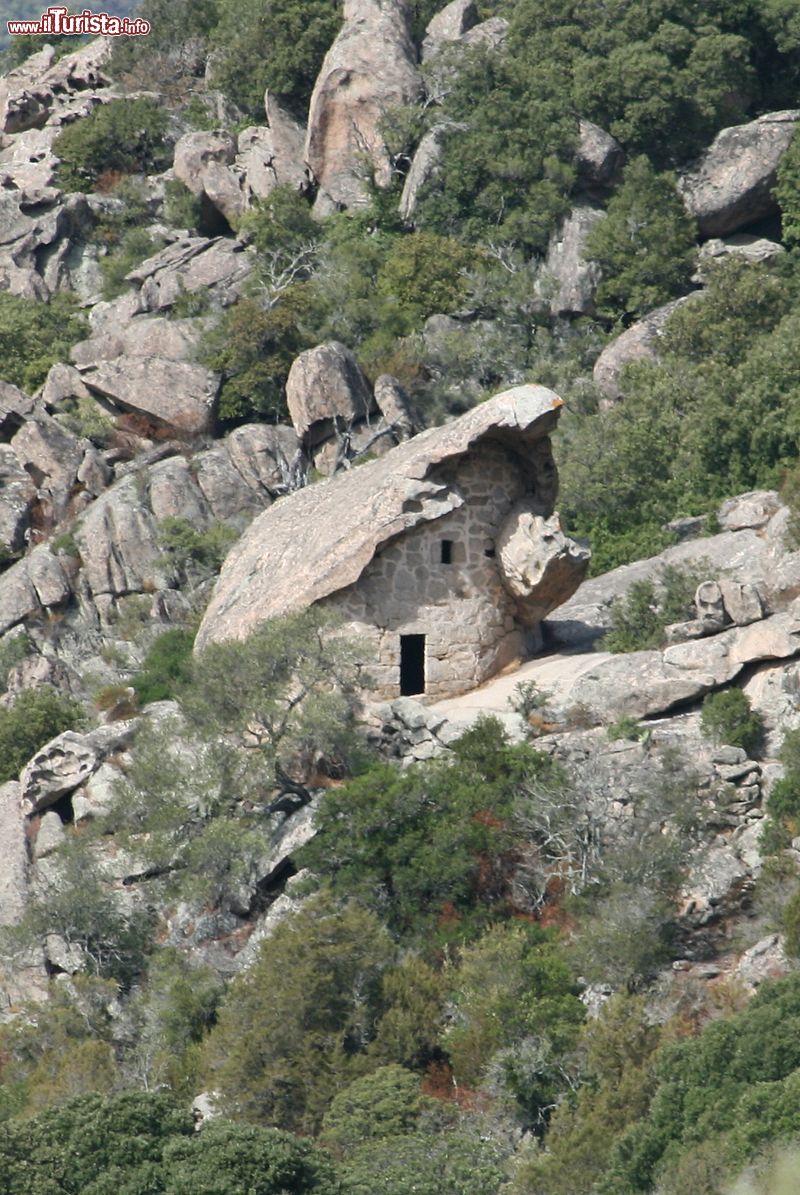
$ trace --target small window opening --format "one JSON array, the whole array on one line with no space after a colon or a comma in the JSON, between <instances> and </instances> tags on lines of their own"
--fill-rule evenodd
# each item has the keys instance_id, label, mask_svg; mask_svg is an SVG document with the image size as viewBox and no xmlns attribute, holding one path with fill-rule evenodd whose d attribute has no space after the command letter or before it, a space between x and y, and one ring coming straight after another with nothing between
<instances>
[{"instance_id":1,"label":"small window opening","mask_svg":"<svg viewBox=\"0 0 800 1195\"><path fill-rule=\"evenodd\" d=\"M493 547L489 547L484 550L485 557L490 558L496 558L496 549Z\"/></svg>"},{"instance_id":2,"label":"small window opening","mask_svg":"<svg viewBox=\"0 0 800 1195\"><path fill-rule=\"evenodd\" d=\"M424 693L425 689L425 635L420 634L400 635L400 691L402 696L411 696Z\"/></svg>"},{"instance_id":3,"label":"small window opening","mask_svg":"<svg viewBox=\"0 0 800 1195\"><path fill-rule=\"evenodd\" d=\"M446 564L448 565L453 563L453 540L443 539L440 544L441 552L440 560L442 564Z\"/></svg>"}]
</instances>

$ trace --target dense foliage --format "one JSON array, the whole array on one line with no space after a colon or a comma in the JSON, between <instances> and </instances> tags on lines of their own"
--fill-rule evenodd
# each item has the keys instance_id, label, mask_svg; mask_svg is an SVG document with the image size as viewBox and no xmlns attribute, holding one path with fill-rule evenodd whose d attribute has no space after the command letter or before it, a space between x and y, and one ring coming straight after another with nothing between
<instances>
[{"instance_id":1,"label":"dense foliage","mask_svg":"<svg viewBox=\"0 0 800 1195\"><path fill-rule=\"evenodd\" d=\"M53 995L0 1028L0 1191L12 1195L229 1195L636 1195L723 1195L746 1164L759 1193L796 1162L800 1081L798 977L765 983L749 1006L737 983L702 988L668 966L684 953L712 951L728 927L704 926L693 940L677 915L702 836L721 814L679 753L656 752L649 725L621 718L597 749L646 761L646 780L624 795L579 751L563 766L483 720L442 759L401 767L369 751L358 729L361 651L316 612L262 626L250 639L192 654L193 633L177 628L131 651L140 667L97 702L121 711L170 698L178 711L150 710L108 765L120 773L104 813L75 824L69 796L55 805L62 825L19 926L2 934L2 958L23 967L46 938ZM346 343L369 377L394 373L429 422L462 411L500 387L533 379L567 398L557 449L568 529L592 540L595 572L661 549L673 540L670 519L711 515L723 497L780 484L800 526L800 146L796 137L777 174L784 254L768 262L707 261L675 180L721 128L794 103L800 76L800 19L792 0L505 0L480 7L510 22L505 41L425 55L423 105L382 115L394 180L356 211L317 220L308 194L282 185L231 225L172 178L158 184L141 177L170 165L172 141L187 130L264 124L264 89L302 122L321 61L342 23L339 0L141 0L151 37L116 41L111 72L134 92L64 126L56 143L61 188L93 192L83 248L98 255L105 298L126 294L128 271L180 230L242 238L255 267L245 296L223 308L204 293L181 294L168 315L199 318L202 360L221 374L220 421L286 419L285 381L296 354L326 338ZM784 775L771 783L760 845L768 859L752 903L756 920L771 896L788 955L800 958L800 890L792 842L800 832L800 731L787 732L781 752ZM1 377L33 393L88 329L68 295L44 303L0 293ZM690 618L700 566L634 583L614 605L605 650L660 648L668 624ZM542 261L577 197L597 210L585 250L601 278L584 316L553 314ZM0 707L0 780L12 778L45 740L77 723L78 706L43 687ZM173 584L203 586L223 560L234 533L166 516L158 532ZM623 369L614 402L588 380L600 349L637 319L676 299L649 355ZM701 722L709 740L757 751L763 729L735 687L706 701ZM592 120L621 141L626 163L615 178L588 187L576 153L580 120ZM443 152L407 224L398 215L399 190L421 136L435 128ZM63 425L107 449L112 426L82 401L58 404ZM222 1114L196 1133L186 1107L205 1088ZM3 645L0 682L28 648L22 639ZM410 14L416 43L437 4L424 0ZM243 970L230 979L231 959L256 924ZM528 715L547 700L529 689L516 703ZM50 542L57 554L77 552L69 532Z\"/></svg>"},{"instance_id":2,"label":"dense foliage","mask_svg":"<svg viewBox=\"0 0 800 1195\"><path fill-rule=\"evenodd\" d=\"M58 175L60 184L66 189L77 191L92 190L103 177L134 172L148 172L163 169L168 165L168 152L164 142L168 121L167 114L155 100L147 97L136 99L120 99L98 106L88 117L65 127L57 139L54 148L60 160Z\"/></svg>"},{"instance_id":3,"label":"dense foliage","mask_svg":"<svg viewBox=\"0 0 800 1195\"><path fill-rule=\"evenodd\" d=\"M87 325L72 295L57 294L47 304L5 292L0 293L0 359L3 363L3 380L12 383L29 392L36 390L46 378L49 368L57 362L66 358L72 345L86 335Z\"/></svg>"},{"instance_id":4,"label":"dense foliage","mask_svg":"<svg viewBox=\"0 0 800 1195\"><path fill-rule=\"evenodd\" d=\"M0 708L0 783L16 778L24 766L35 752L52 738L64 731L74 729L83 720L82 708L77 702L58 693L48 685L33 689L27 689L19 693L10 704Z\"/></svg>"}]
</instances>

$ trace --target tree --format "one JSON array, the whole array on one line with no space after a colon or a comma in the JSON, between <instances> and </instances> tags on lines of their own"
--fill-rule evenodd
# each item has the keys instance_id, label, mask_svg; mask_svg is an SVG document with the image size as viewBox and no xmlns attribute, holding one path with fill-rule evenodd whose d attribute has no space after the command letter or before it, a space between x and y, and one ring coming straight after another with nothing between
<instances>
[{"instance_id":1,"label":"tree","mask_svg":"<svg viewBox=\"0 0 800 1195\"><path fill-rule=\"evenodd\" d=\"M538 1145L525 1151L515 1178L513 1192L526 1195L591 1195L606 1166L615 1140L623 1131L646 1113L652 1089L653 1061L662 1038L662 1028L648 1024L645 998L618 995L608 1002L597 1019L588 1019L583 1028L578 1048L582 1063L581 1081L574 1099L561 1101L551 1117L543 1149Z\"/></svg>"},{"instance_id":2,"label":"tree","mask_svg":"<svg viewBox=\"0 0 800 1195\"><path fill-rule=\"evenodd\" d=\"M60 162L58 175L60 184L67 190L82 191L93 189L104 172L138 173L159 171L166 166L168 156L165 143L168 122L165 110L153 98L112 100L95 108L90 115L65 127L53 145Z\"/></svg>"},{"instance_id":3,"label":"tree","mask_svg":"<svg viewBox=\"0 0 800 1195\"><path fill-rule=\"evenodd\" d=\"M296 915L278 925L271 937L262 943L255 963L231 983L205 1047L207 1083L219 1093L222 1107L237 1117L302 1132L316 1131L331 1097L369 1065L366 1055L380 1011L380 976L394 954L388 934L374 915L352 902L343 906L324 892L305 903Z\"/></svg>"},{"instance_id":4,"label":"tree","mask_svg":"<svg viewBox=\"0 0 800 1195\"><path fill-rule=\"evenodd\" d=\"M612 318L641 315L687 290L694 262L695 223L686 213L671 177L657 174L645 157L631 160L625 171L623 181L609 203L605 219L598 221L587 236L586 255L600 265L603 279L596 293L598 312Z\"/></svg>"},{"instance_id":5,"label":"tree","mask_svg":"<svg viewBox=\"0 0 800 1195\"><path fill-rule=\"evenodd\" d=\"M218 0L219 20L212 37L214 52L213 78L231 100L251 117L263 117L264 91L268 89L287 105L299 119L305 119L308 101L323 59L340 26L341 12L338 0L314 0L301 4L294 0L235 0Z\"/></svg>"},{"instance_id":6,"label":"tree","mask_svg":"<svg viewBox=\"0 0 800 1195\"><path fill-rule=\"evenodd\" d=\"M472 1088L484 1083L491 1075L514 1101L525 1125L541 1128L560 1093L571 1085L571 1077L564 1058L575 1043L584 1015L569 967L561 956L553 933L518 924L492 926L477 942L463 950L455 982L455 1018L445 1040L457 1085Z\"/></svg>"},{"instance_id":7,"label":"tree","mask_svg":"<svg viewBox=\"0 0 800 1195\"><path fill-rule=\"evenodd\" d=\"M48 685L36 688L23 690L11 705L0 709L0 783L16 778L30 758L48 742L66 730L74 729L82 721L83 713L77 702L58 693Z\"/></svg>"},{"instance_id":8,"label":"tree","mask_svg":"<svg viewBox=\"0 0 800 1195\"><path fill-rule=\"evenodd\" d=\"M179 1136L191 1137L194 1128L190 1113L177 1108L168 1093L123 1092L112 1095L86 1095L44 1112L30 1120L6 1124L0 1146L0 1172L3 1195L139 1195L143 1192L159 1195L166 1191L163 1181L163 1159L166 1144Z\"/></svg>"},{"instance_id":9,"label":"tree","mask_svg":"<svg viewBox=\"0 0 800 1195\"><path fill-rule=\"evenodd\" d=\"M772 1135L797 1134L797 1074L800 1069L800 977L795 974L778 981L766 981L745 1009L731 1017L710 1023L699 1036L664 1046L656 1065L654 1094L647 1114L614 1144L611 1161L599 1189L605 1195L651 1191L656 1177L674 1167L685 1153L703 1143L730 1133L730 1160L742 1164L755 1152L760 1152Z\"/></svg>"},{"instance_id":10,"label":"tree","mask_svg":"<svg viewBox=\"0 0 800 1195\"><path fill-rule=\"evenodd\" d=\"M78 310L74 297L66 294L56 294L46 303L11 294L0 291L0 356L3 379L29 392L35 391L44 381L51 366L60 360L67 359L72 345L87 335L87 323Z\"/></svg>"},{"instance_id":11,"label":"tree","mask_svg":"<svg viewBox=\"0 0 800 1195\"><path fill-rule=\"evenodd\" d=\"M115 979L122 987L128 987L141 972L150 942L150 911L128 893L123 895L103 873L97 857L87 839L71 835L43 877L18 923L4 930L4 949L13 956L27 951L52 935L77 969L83 968L97 976Z\"/></svg>"},{"instance_id":12,"label":"tree","mask_svg":"<svg viewBox=\"0 0 800 1195\"><path fill-rule=\"evenodd\" d=\"M417 1134L387 1137L366 1143L351 1156L343 1170L345 1188L354 1195L439 1195L443 1192L456 1192L460 1195L496 1195L506 1176L506 1157L496 1143L463 1133Z\"/></svg>"},{"instance_id":13,"label":"tree","mask_svg":"<svg viewBox=\"0 0 800 1195\"><path fill-rule=\"evenodd\" d=\"M701 725L704 735L714 742L739 747L752 754L758 751L764 734L763 720L757 712L752 710L749 698L741 689L732 688L707 695L704 699L701 716Z\"/></svg>"},{"instance_id":14,"label":"tree","mask_svg":"<svg viewBox=\"0 0 800 1195\"><path fill-rule=\"evenodd\" d=\"M407 942L424 943L428 950L435 943L467 940L479 932L497 909L508 908L518 854L511 820L518 786L526 775L558 776L558 770L550 760L526 746L511 747L499 722L484 718L454 745L454 758L402 769L378 764L342 788L326 793L319 811L316 838L304 849L299 860L329 879L335 892L356 895L385 917L390 928Z\"/></svg>"},{"instance_id":15,"label":"tree","mask_svg":"<svg viewBox=\"0 0 800 1195\"><path fill-rule=\"evenodd\" d=\"M0 1029L0 1120L5 1121L12 1115L32 1115L81 1095L111 1092L120 1079L112 1039L114 1026L111 1013L118 995L118 987L115 982L86 975L77 975L56 985L45 1002L26 1004L23 1014Z\"/></svg>"},{"instance_id":16,"label":"tree","mask_svg":"<svg viewBox=\"0 0 800 1195\"><path fill-rule=\"evenodd\" d=\"M314 1144L273 1128L213 1120L193 1136L173 1136L164 1149L165 1195L259 1195L338 1195L340 1188L331 1162Z\"/></svg>"},{"instance_id":17,"label":"tree","mask_svg":"<svg viewBox=\"0 0 800 1195\"><path fill-rule=\"evenodd\" d=\"M216 732L236 737L241 742L245 735L257 740L262 765L266 770L265 781L291 774L301 783L307 782L315 767L326 766L332 775L345 775L355 750L355 718L358 702L361 656L355 644L338 634L336 619L315 606L299 614L262 623L244 640L210 645L194 659L191 683L181 702L191 725L207 734Z\"/></svg>"},{"instance_id":18,"label":"tree","mask_svg":"<svg viewBox=\"0 0 800 1195\"><path fill-rule=\"evenodd\" d=\"M195 636L193 632L179 628L173 628L158 636L153 642L146 653L139 672L133 677L132 684L141 705L151 702L171 699L177 697L182 687L188 682L191 672L191 651Z\"/></svg>"},{"instance_id":19,"label":"tree","mask_svg":"<svg viewBox=\"0 0 800 1195\"><path fill-rule=\"evenodd\" d=\"M335 1095L324 1116L319 1140L338 1157L347 1156L365 1142L378 1138L397 1136L411 1133L419 1127L420 1117L426 1107L436 1108L436 1103L421 1094L419 1077L398 1064L390 1064L357 1079Z\"/></svg>"}]
</instances>

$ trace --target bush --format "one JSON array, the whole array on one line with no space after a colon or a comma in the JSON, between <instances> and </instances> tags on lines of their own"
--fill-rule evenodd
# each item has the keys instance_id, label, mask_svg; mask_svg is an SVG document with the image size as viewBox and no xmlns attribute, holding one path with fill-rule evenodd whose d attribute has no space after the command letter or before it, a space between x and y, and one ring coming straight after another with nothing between
<instances>
[{"instance_id":1,"label":"bush","mask_svg":"<svg viewBox=\"0 0 800 1195\"><path fill-rule=\"evenodd\" d=\"M611 607L611 629L602 640L604 648L613 652L622 652L653 649L662 646L666 626L690 617L699 576L699 565L693 568L665 565L660 569L657 581L645 580L633 582L623 597L616 599Z\"/></svg>"},{"instance_id":2,"label":"bush","mask_svg":"<svg viewBox=\"0 0 800 1195\"><path fill-rule=\"evenodd\" d=\"M790 247L796 247L800 241L800 137L795 133L789 148L782 158L778 169L777 184L774 192L781 210L781 228L783 241Z\"/></svg>"},{"instance_id":3,"label":"bush","mask_svg":"<svg viewBox=\"0 0 800 1195\"><path fill-rule=\"evenodd\" d=\"M165 1191L169 1195L262 1195L339 1195L340 1188L330 1159L312 1143L272 1127L238 1124L215 1120L190 1136L175 1136L164 1149Z\"/></svg>"},{"instance_id":4,"label":"bush","mask_svg":"<svg viewBox=\"0 0 800 1195\"><path fill-rule=\"evenodd\" d=\"M83 713L77 702L61 695L47 685L22 691L11 706L0 708L0 783L16 778L30 758L49 741L64 731L76 728L82 721Z\"/></svg>"},{"instance_id":5,"label":"bush","mask_svg":"<svg viewBox=\"0 0 800 1195\"><path fill-rule=\"evenodd\" d=\"M627 715L621 717L607 727L607 734L610 741L627 740L638 741L646 735L647 731L636 718Z\"/></svg>"},{"instance_id":6,"label":"bush","mask_svg":"<svg viewBox=\"0 0 800 1195\"><path fill-rule=\"evenodd\" d=\"M206 340L202 359L204 363L222 374L218 416L223 423L239 422L257 417L274 423L286 418L285 383L292 364L297 355L312 343L303 330L303 319L308 307L308 295L301 283L285 290L278 303L267 309L254 298L244 298L225 312Z\"/></svg>"},{"instance_id":7,"label":"bush","mask_svg":"<svg viewBox=\"0 0 800 1195\"><path fill-rule=\"evenodd\" d=\"M143 971L146 953L152 946L152 922L148 911L141 903L128 901L114 889L113 884L104 873L85 836L71 835L53 858L51 868L27 903L24 914L18 923L3 932L7 954L19 956L40 947L47 937L54 934L73 955L81 968L98 977L115 979L123 988L129 988Z\"/></svg>"},{"instance_id":8,"label":"bush","mask_svg":"<svg viewBox=\"0 0 800 1195\"><path fill-rule=\"evenodd\" d=\"M46 303L17 296L4 291L0 295L0 357L3 379L31 393L43 383L51 366L59 361L68 359L71 346L88 335L88 325L73 296L61 293L55 295Z\"/></svg>"},{"instance_id":9,"label":"bush","mask_svg":"<svg viewBox=\"0 0 800 1195\"><path fill-rule=\"evenodd\" d=\"M374 766L345 787L326 793L319 812L317 836L301 853L301 863L329 878L335 891L361 898L385 917L390 928L404 940L425 943L429 949L436 943L470 940L509 900L517 846L511 822L519 786L525 777L558 780L560 774L550 761L527 746L510 747L502 727L492 718L478 723L455 744L453 761L437 761L402 770L384 765Z\"/></svg>"},{"instance_id":10,"label":"bush","mask_svg":"<svg viewBox=\"0 0 800 1195\"><path fill-rule=\"evenodd\" d=\"M788 955L793 958L800 958L800 888L798 888L789 899L783 909L782 918L785 948Z\"/></svg>"},{"instance_id":11,"label":"bush","mask_svg":"<svg viewBox=\"0 0 800 1195\"><path fill-rule=\"evenodd\" d=\"M264 92L268 89L288 105L299 119L305 120L308 101L324 57L341 24L340 0L255 0L218 0L219 20L213 35L213 80L235 104L251 117L263 119Z\"/></svg>"},{"instance_id":12,"label":"bush","mask_svg":"<svg viewBox=\"0 0 800 1195\"><path fill-rule=\"evenodd\" d=\"M241 1118L303 1132L315 1131L332 1096L359 1073L380 1011L380 976L394 952L390 937L374 915L353 902L343 906L323 893L304 904L298 913L278 925L273 935L262 943L255 963L232 981L219 1012L217 1024L206 1040L207 1080L219 1092L223 1108Z\"/></svg>"},{"instance_id":13,"label":"bush","mask_svg":"<svg viewBox=\"0 0 800 1195\"><path fill-rule=\"evenodd\" d=\"M57 180L65 190L87 191L95 188L104 173L117 172L125 174L154 172L165 169L169 164L169 156L165 141L168 124L167 112L154 100L125 98L100 105L87 117L65 127L54 143L54 151L60 160Z\"/></svg>"},{"instance_id":14,"label":"bush","mask_svg":"<svg viewBox=\"0 0 800 1195\"><path fill-rule=\"evenodd\" d=\"M799 1133L797 1093L800 1064L800 978L796 974L777 981L765 981L743 1011L707 1025L697 1037L665 1046L657 1062L653 1098L647 1115L617 1141L605 1179L597 1189L609 1194L653 1191L658 1176L674 1168L684 1155L705 1142L720 1141L723 1134L729 1134L729 1158L740 1165L761 1151L769 1141Z\"/></svg>"},{"instance_id":15,"label":"bush","mask_svg":"<svg viewBox=\"0 0 800 1195\"><path fill-rule=\"evenodd\" d=\"M734 688L710 694L704 698L701 716L701 725L704 735L715 743L739 747L752 754L759 750L764 734L763 720L757 712L752 710L749 698L741 689Z\"/></svg>"},{"instance_id":16,"label":"bush","mask_svg":"<svg viewBox=\"0 0 800 1195\"><path fill-rule=\"evenodd\" d=\"M181 1137L193 1138L194 1127L190 1113L176 1107L168 1092L127 1092L110 1095L84 1095L22 1122L6 1124L0 1149L0 1166L6 1195L31 1195L35 1192L69 1191L108 1195L112 1192L150 1192L159 1195L167 1189L161 1178L165 1145Z\"/></svg>"},{"instance_id":17,"label":"bush","mask_svg":"<svg viewBox=\"0 0 800 1195\"><path fill-rule=\"evenodd\" d=\"M194 194L180 179L170 179L165 185L164 216L168 223L179 229L187 229L191 232L196 231L201 224L202 216L202 206L200 198Z\"/></svg>"},{"instance_id":18,"label":"bush","mask_svg":"<svg viewBox=\"0 0 800 1195\"><path fill-rule=\"evenodd\" d=\"M139 672L131 681L139 702L143 705L153 702L175 698L191 677L191 656L195 633L184 629L175 628L165 632L156 639L148 650Z\"/></svg>"},{"instance_id":19,"label":"bush","mask_svg":"<svg viewBox=\"0 0 800 1195\"><path fill-rule=\"evenodd\" d=\"M597 262L602 270L602 281L596 292L597 311L613 319L623 316L639 316L688 290L694 261L695 224L687 214L671 177L657 174L645 157L638 157L627 166L622 184L610 201L606 216L593 227L587 238L585 251L588 258Z\"/></svg>"},{"instance_id":20,"label":"bush","mask_svg":"<svg viewBox=\"0 0 800 1195\"><path fill-rule=\"evenodd\" d=\"M198 531L185 519L169 516L159 523L159 544L175 568L184 574L193 567L202 575L210 575L218 572L229 549L239 536L234 529L221 522L214 522L205 531Z\"/></svg>"},{"instance_id":21,"label":"bush","mask_svg":"<svg viewBox=\"0 0 800 1195\"><path fill-rule=\"evenodd\" d=\"M12 668L33 651L33 644L24 631L9 634L0 640L0 693L5 693L7 689L8 677Z\"/></svg>"}]
</instances>

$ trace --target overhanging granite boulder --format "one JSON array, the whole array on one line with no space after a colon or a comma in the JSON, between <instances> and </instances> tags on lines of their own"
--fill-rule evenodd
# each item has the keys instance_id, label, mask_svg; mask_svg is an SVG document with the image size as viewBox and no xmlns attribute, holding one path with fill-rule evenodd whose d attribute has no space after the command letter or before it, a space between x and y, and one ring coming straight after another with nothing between
<instances>
[{"instance_id":1,"label":"overhanging granite boulder","mask_svg":"<svg viewBox=\"0 0 800 1195\"><path fill-rule=\"evenodd\" d=\"M549 535L558 482L548 437L556 423L562 402L550 389L522 385L497 396L449 424L420 434L376 460L282 498L255 520L226 561L198 635L197 649L228 639L243 639L261 622L322 603L340 613L352 634L362 638L375 693L383 699L415 694L446 696L470 689L525 652L535 624L575 590L586 570L588 552L559 553L557 585L552 569L516 569L513 591L498 559L501 530L518 503L542 520L543 533Z\"/></svg>"}]
</instances>

